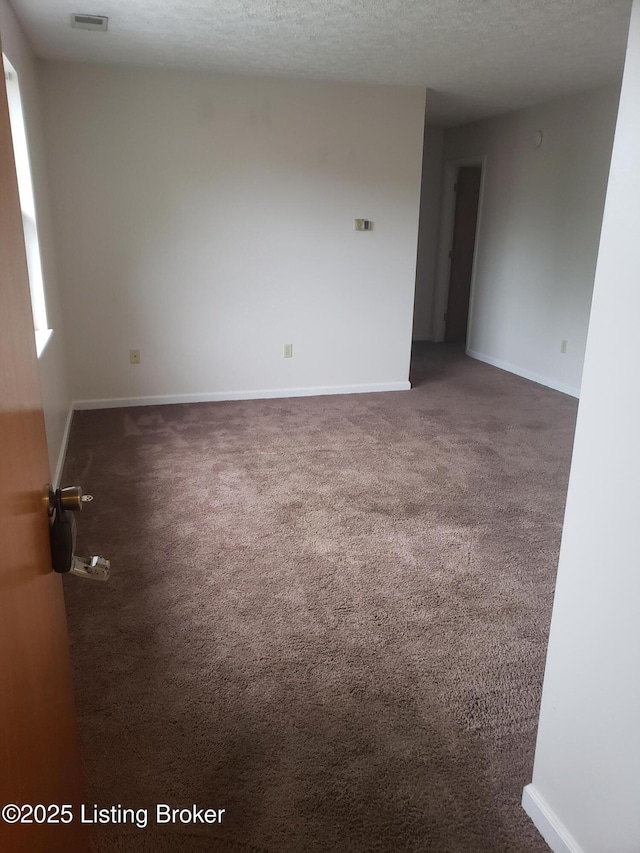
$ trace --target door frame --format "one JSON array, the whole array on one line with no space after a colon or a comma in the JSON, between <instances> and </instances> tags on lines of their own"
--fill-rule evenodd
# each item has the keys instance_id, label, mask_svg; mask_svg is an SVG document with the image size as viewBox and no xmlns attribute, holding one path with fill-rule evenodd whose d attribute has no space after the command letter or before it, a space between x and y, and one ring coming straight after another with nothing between
<instances>
[{"instance_id":1,"label":"door frame","mask_svg":"<svg viewBox=\"0 0 640 853\"><path fill-rule=\"evenodd\" d=\"M485 154L473 157L446 159L443 165L443 175L437 250L436 270L432 309L431 340L442 343L445 339L445 315L447 308L450 278L451 261L449 255L453 238L456 200L455 185L459 168L466 166L480 166L481 176L470 292L467 334L464 351L468 354L473 325L473 314L476 285L478 252L480 241L484 195L488 158Z\"/></svg>"}]
</instances>

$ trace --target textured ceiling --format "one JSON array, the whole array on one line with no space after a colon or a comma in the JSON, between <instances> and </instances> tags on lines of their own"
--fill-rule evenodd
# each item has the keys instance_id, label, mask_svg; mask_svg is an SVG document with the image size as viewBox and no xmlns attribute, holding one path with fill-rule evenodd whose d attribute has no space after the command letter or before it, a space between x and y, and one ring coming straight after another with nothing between
<instances>
[{"instance_id":1,"label":"textured ceiling","mask_svg":"<svg viewBox=\"0 0 640 853\"><path fill-rule=\"evenodd\" d=\"M428 107L431 121L452 124L494 114L619 79L622 68L631 0L261 0L53 0L10 0L39 57L50 59L208 70L216 72L282 76L309 79L426 86L434 91ZM110 16L107 34L70 28L69 14L74 12Z\"/></svg>"}]
</instances>

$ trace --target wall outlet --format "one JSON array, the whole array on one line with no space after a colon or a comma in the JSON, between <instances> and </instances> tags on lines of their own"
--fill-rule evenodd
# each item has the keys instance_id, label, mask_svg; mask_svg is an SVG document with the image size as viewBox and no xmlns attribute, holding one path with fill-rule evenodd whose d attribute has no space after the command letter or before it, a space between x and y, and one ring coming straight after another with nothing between
<instances>
[{"instance_id":1,"label":"wall outlet","mask_svg":"<svg viewBox=\"0 0 640 853\"><path fill-rule=\"evenodd\" d=\"M293 354L293 345L291 344L285 344L284 347L284 357L287 358L292 358Z\"/></svg>"},{"instance_id":2,"label":"wall outlet","mask_svg":"<svg viewBox=\"0 0 640 853\"><path fill-rule=\"evenodd\" d=\"M356 218L354 221L354 229L357 231L369 231L373 230L373 223L371 220L360 218Z\"/></svg>"},{"instance_id":3,"label":"wall outlet","mask_svg":"<svg viewBox=\"0 0 640 853\"><path fill-rule=\"evenodd\" d=\"M139 364L141 359L140 354L140 350L135 349L137 350L130 350L130 363L133 364Z\"/></svg>"},{"instance_id":4,"label":"wall outlet","mask_svg":"<svg viewBox=\"0 0 640 853\"><path fill-rule=\"evenodd\" d=\"M561 343L561 351L562 355L567 353L568 341L566 340L562 340Z\"/></svg>"}]
</instances>

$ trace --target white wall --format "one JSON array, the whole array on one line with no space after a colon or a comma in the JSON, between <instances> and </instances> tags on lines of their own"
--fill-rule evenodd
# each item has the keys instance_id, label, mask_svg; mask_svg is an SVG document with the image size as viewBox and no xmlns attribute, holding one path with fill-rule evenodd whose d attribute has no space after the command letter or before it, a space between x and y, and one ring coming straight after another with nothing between
<instances>
[{"instance_id":1,"label":"white wall","mask_svg":"<svg viewBox=\"0 0 640 853\"><path fill-rule=\"evenodd\" d=\"M476 259L476 273L468 348L472 355L569 393L579 394L597 251L617 106L619 87L611 86L445 132L444 160L487 158ZM532 141L538 129L545 133L541 148L536 149ZM561 340L569 341L566 355L561 354ZM439 315L441 340L444 319Z\"/></svg>"},{"instance_id":2,"label":"white wall","mask_svg":"<svg viewBox=\"0 0 640 853\"><path fill-rule=\"evenodd\" d=\"M229 395L283 389L406 384L408 377L415 271L425 90L313 83L46 62L41 69L60 263L76 356L70 362L74 399L140 398L167 395ZM374 220L372 233L354 232L355 216ZM131 348L141 349L141 365L129 365ZM285 343L293 343L294 358L282 358Z\"/></svg>"},{"instance_id":3,"label":"white wall","mask_svg":"<svg viewBox=\"0 0 640 853\"><path fill-rule=\"evenodd\" d=\"M53 334L38 361L51 472L53 479L60 459L70 402L70 396L67 381L63 319L59 294L50 205L48 179L41 124L41 104L36 61L7 0L0 0L0 31L3 51L17 72L27 135L37 219L47 313Z\"/></svg>"},{"instance_id":4,"label":"white wall","mask_svg":"<svg viewBox=\"0 0 640 853\"><path fill-rule=\"evenodd\" d=\"M640 315L640 279L637 267L640 232L640 0L635 0L599 253L558 574L532 784L525 791L524 803L556 850L592 853L636 853L640 848L640 553L638 543L640 456L637 425L640 418L638 319ZM560 842L558 831L565 834L565 843Z\"/></svg>"},{"instance_id":5,"label":"white wall","mask_svg":"<svg viewBox=\"0 0 640 853\"><path fill-rule=\"evenodd\" d=\"M432 327L433 304L436 269L436 255L441 202L442 161L444 138L444 130L440 128L425 126L424 141L417 262L413 333L414 340L429 340L433 338Z\"/></svg>"}]
</instances>

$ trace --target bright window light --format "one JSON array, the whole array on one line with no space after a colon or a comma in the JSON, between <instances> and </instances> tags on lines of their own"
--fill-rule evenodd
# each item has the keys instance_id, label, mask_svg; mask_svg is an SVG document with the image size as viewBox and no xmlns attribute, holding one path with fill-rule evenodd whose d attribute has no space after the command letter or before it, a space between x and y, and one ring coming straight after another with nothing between
<instances>
[{"instance_id":1,"label":"bright window light","mask_svg":"<svg viewBox=\"0 0 640 853\"><path fill-rule=\"evenodd\" d=\"M27 140L17 73L3 53L3 61L15 162L23 225L37 352L39 358L53 332L48 327L35 206Z\"/></svg>"}]
</instances>

